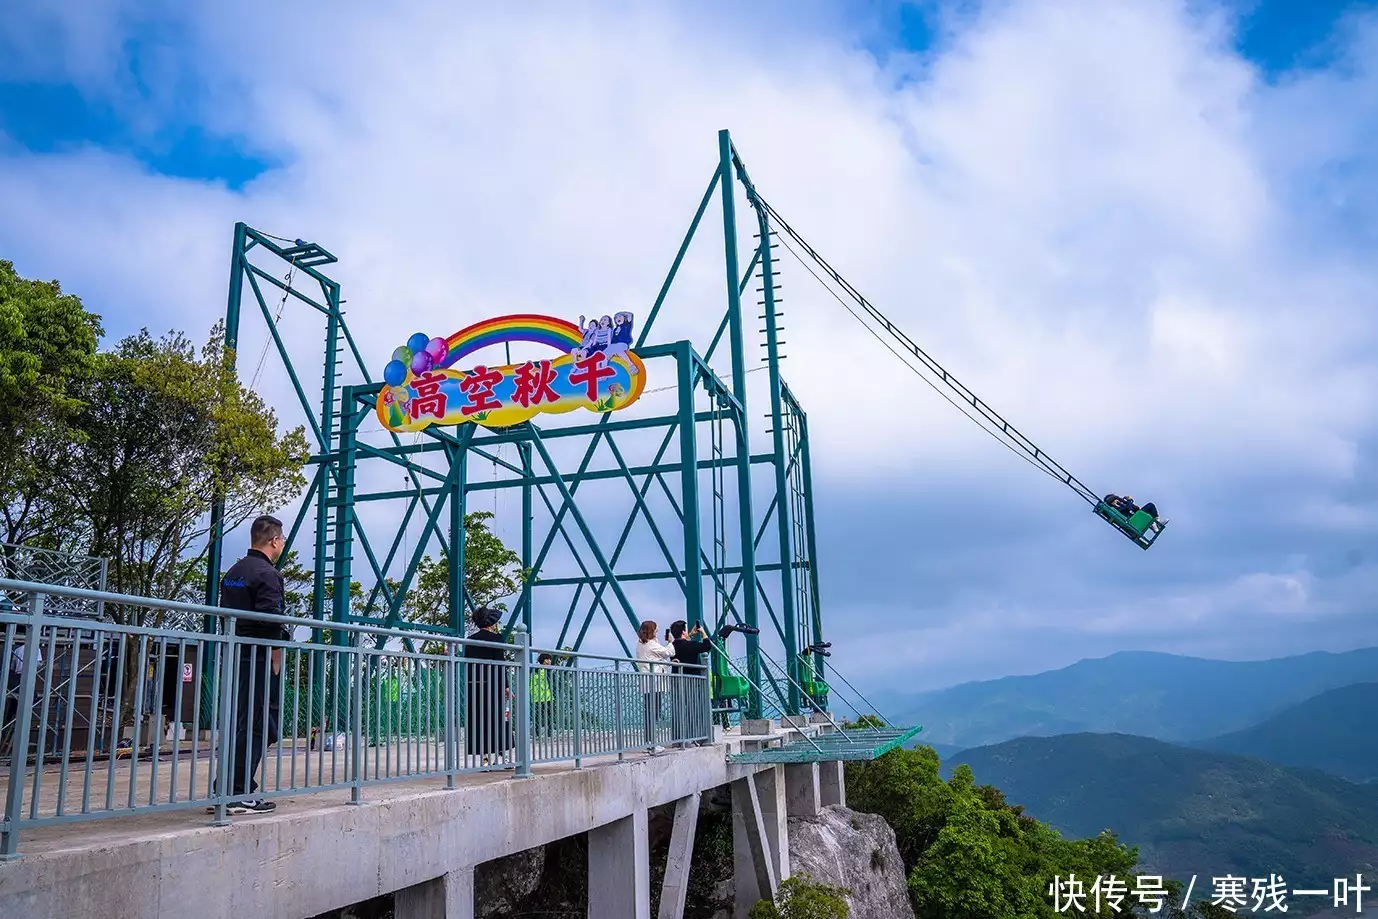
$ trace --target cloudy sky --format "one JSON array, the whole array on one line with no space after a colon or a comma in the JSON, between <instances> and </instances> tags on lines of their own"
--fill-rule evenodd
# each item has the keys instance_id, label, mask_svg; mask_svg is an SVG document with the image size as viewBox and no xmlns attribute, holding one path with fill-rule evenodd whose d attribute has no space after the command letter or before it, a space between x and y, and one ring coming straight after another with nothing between
<instances>
[{"instance_id":1,"label":"cloudy sky","mask_svg":"<svg viewBox=\"0 0 1378 919\"><path fill-rule=\"evenodd\" d=\"M482 317L523 310L567 316L649 308L717 160L716 131L729 128L761 192L844 274L949 369L1094 489L1154 500L1172 525L1147 554L1096 519L1072 493L1008 454L904 369L787 255L780 266L788 344L784 373L810 413L824 615L836 662L862 688L884 693L1044 669L1128 648L1243 659L1362 646L1378 641L1374 395L1378 390L1375 289L1378 15L1355 3L1015 0L982 2L626 3L462 5L416 0L385 4L11 2L0 24L0 253L28 277L57 278L103 318L111 340L144 326L202 334L222 313L233 222L319 242L336 254L351 324L375 368L415 329L443 335ZM704 351L723 307L722 222L715 204L652 338L691 337ZM255 384L288 405L286 381L268 360ZM675 608L646 594L645 605L662 618ZM257 370L258 340L247 330L244 350ZM290 332L310 364L310 335Z\"/></svg>"}]
</instances>

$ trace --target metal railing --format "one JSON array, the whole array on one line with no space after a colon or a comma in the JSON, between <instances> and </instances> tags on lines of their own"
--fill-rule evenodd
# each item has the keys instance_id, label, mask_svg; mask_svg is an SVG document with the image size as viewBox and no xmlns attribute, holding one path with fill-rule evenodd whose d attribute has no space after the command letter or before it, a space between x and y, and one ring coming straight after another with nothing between
<instances>
[{"instance_id":1,"label":"metal railing","mask_svg":"<svg viewBox=\"0 0 1378 919\"><path fill-rule=\"evenodd\" d=\"M33 827L163 810L204 808L218 825L275 797L333 791L357 803L368 785L432 778L452 788L462 774L508 770L526 778L535 765L583 760L704 741L711 736L708 668L674 664L674 672L641 672L636 660L528 647L527 635L516 632L517 644L468 640L409 629L330 623L1 579L0 590L13 604L0 610L0 671L5 677L4 711L0 723L0 795L4 802L0 859L17 857L20 831ZM209 633L142 627L52 614L54 597L213 617L217 630ZM261 635L279 629L308 636L302 641Z\"/></svg>"},{"instance_id":2,"label":"metal railing","mask_svg":"<svg viewBox=\"0 0 1378 919\"><path fill-rule=\"evenodd\" d=\"M103 591L107 588L108 562L106 558L63 552L15 543L0 543L0 578L96 591ZM103 618L105 604L100 599L54 596L49 599L48 610L50 614ZM10 602L4 591L0 591L0 609Z\"/></svg>"}]
</instances>

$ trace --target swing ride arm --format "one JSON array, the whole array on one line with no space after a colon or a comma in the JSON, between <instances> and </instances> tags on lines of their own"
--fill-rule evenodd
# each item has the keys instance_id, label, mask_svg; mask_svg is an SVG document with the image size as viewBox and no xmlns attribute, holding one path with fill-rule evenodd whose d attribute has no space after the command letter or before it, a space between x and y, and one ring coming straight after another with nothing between
<instances>
[{"instance_id":1,"label":"swing ride arm","mask_svg":"<svg viewBox=\"0 0 1378 919\"><path fill-rule=\"evenodd\" d=\"M867 299L835 269L763 198L746 177L738 161L739 173L753 207L805 252L809 259L882 329L899 350L883 339L785 242L785 248L856 318L885 346L946 399L999 441L1042 472L1060 482L1089 504L1096 514L1144 549L1151 546L1166 524L1141 511L1128 517L1111 507L1094 491L1053 458L949 372ZM906 358L906 354L917 360L918 366Z\"/></svg>"}]
</instances>

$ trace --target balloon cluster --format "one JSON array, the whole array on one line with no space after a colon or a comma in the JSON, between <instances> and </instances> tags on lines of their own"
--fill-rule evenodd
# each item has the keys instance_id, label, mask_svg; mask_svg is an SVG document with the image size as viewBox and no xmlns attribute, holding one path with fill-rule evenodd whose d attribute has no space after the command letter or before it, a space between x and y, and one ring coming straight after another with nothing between
<instances>
[{"instance_id":1,"label":"balloon cluster","mask_svg":"<svg viewBox=\"0 0 1378 919\"><path fill-rule=\"evenodd\" d=\"M439 365L448 352L448 345L444 339L437 337L428 339L424 333L418 332L409 337L406 344L395 350L383 373L385 383L390 386L400 386L407 377L408 371L418 375L426 372Z\"/></svg>"}]
</instances>

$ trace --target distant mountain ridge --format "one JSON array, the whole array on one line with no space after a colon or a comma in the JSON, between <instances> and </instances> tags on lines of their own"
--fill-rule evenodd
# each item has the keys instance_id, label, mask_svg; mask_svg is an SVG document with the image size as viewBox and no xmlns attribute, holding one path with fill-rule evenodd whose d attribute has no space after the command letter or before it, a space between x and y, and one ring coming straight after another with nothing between
<instances>
[{"instance_id":1,"label":"distant mountain ridge","mask_svg":"<svg viewBox=\"0 0 1378 919\"><path fill-rule=\"evenodd\" d=\"M1378 647L1340 653L1320 652L1261 661L1221 661L1155 652L1132 651L1082 661L1057 670L965 684L909 697L907 709L897 721L923 725L922 742L968 748L994 744L1018 737L1086 733L1124 733L1177 742L1197 741L1245 730L1287 708L1319 694L1356 683L1378 682Z\"/></svg>"},{"instance_id":2,"label":"distant mountain ridge","mask_svg":"<svg viewBox=\"0 0 1378 919\"><path fill-rule=\"evenodd\" d=\"M1364 682L1326 691L1280 711L1251 727L1192 744L1199 748L1265 759L1281 765L1318 769L1353 782L1366 782L1378 779L1378 733L1374 729L1374 716L1378 711L1378 682Z\"/></svg>"},{"instance_id":3,"label":"distant mountain ridge","mask_svg":"<svg viewBox=\"0 0 1378 919\"><path fill-rule=\"evenodd\" d=\"M1123 842L1140 846L1142 872L1160 872L1185 883L1194 873L1209 892L1212 877L1232 874L1251 878L1281 873L1291 887L1329 888L1333 878L1378 872L1378 785L1357 785L1317 771L1282 767L1256 759L1185 747L1131 735L1083 733L1052 737L1030 737L965 751L943 767L947 775L959 763L969 764L978 783L998 786L1010 803L1025 804L1028 813L1072 837L1085 838L1111 828Z\"/></svg>"}]
</instances>

